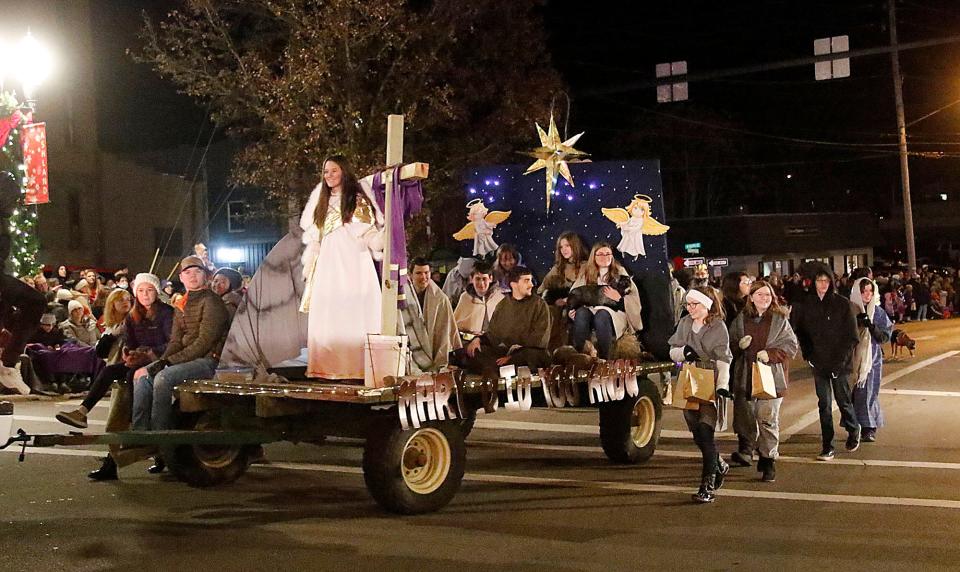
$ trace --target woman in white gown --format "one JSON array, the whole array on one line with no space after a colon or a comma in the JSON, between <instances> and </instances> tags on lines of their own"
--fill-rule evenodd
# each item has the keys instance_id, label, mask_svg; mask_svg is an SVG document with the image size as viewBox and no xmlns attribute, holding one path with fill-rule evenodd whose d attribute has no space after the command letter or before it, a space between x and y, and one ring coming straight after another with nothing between
<instances>
[{"instance_id":1,"label":"woman in white gown","mask_svg":"<svg viewBox=\"0 0 960 572\"><path fill-rule=\"evenodd\" d=\"M304 276L307 281L300 310L308 314L308 376L329 379L364 379L363 347L367 335L381 333L381 295L380 285L373 260L382 256L382 217L369 190L361 186L343 157L335 156L324 161L323 180L312 192L300 220L305 247L303 257Z\"/></svg>"}]
</instances>

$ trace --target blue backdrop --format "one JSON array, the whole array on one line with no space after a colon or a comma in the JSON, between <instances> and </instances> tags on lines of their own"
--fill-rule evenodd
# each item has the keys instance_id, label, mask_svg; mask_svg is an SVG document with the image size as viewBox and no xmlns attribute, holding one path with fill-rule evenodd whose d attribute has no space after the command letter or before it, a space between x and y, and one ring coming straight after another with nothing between
<instances>
[{"instance_id":1,"label":"blue backdrop","mask_svg":"<svg viewBox=\"0 0 960 572\"><path fill-rule=\"evenodd\" d=\"M526 265L541 279L552 265L556 238L563 232L569 230L577 232L588 246L599 240L610 242L614 246L616 257L633 273L654 273L666 276L668 271L666 235L643 237L647 255L634 262L632 256L625 257L615 249L622 236L615 224L602 215L601 208L626 208L635 194L648 195L652 200L652 217L666 225L658 160L642 161L608 161L569 165L576 185L572 187L560 176L551 201L551 213L546 212L544 170L523 176L528 164L491 166L472 169L466 176L466 201L482 198L490 210L512 211L510 218L495 229L494 238L498 244L511 243L517 246ZM472 252L472 241L462 241L460 251L466 257ZM465 224L467 211L465 207L459 214Z\"/></svg>"}]
</instances>

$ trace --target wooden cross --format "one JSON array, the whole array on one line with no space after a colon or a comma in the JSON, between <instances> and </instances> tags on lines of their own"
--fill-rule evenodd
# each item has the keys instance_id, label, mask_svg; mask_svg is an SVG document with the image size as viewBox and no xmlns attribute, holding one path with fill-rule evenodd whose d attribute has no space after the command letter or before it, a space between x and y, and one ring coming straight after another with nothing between
<instances>
[{"instance_id":1,"label":"wooden cross","mask_svg":"<svg viewBox=\"0 0 960 572\"><path fill-rule=\"evenodd\" d=\"M395 268L391 262L392 238L392 182L393 172L389 167L382 175L382 182L385 186L385 204L383 216L385 220L382 283L382 306L381 313L382 327L381 334L393 336L397 334L397 310L398 282L391 279L391 272L395 269L399 272L404 269ZM389 115L387 121L386 165L391 166L401 165L403 158L403 142L404 120L403 115ZM411 163L402 166L399 173L401 180L427 179L430 166L426 163ZM372 185L373 174L363 180Z\"/></svg>"}]
</instances>

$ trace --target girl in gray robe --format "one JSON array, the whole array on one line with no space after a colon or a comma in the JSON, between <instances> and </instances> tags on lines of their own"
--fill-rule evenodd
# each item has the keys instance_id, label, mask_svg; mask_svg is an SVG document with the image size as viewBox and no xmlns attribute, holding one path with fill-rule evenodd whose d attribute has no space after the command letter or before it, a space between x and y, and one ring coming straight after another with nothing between
<instances>
[{"instance_id":1,"label":"girl in gray robe","mask_svg":"<svg viewBox=\"0 0 960 572\"><path fill-rule=\"evenodd\" d=\"M726 427L725 411L727 400L731 395L729 390L731 354L727 329L725 325L722 304L715 289L708 286L691 288L685 295L686 305L689 314L680 321L675 332L669 339L670 355L674 361L696 363L697 367L714 369L716 373L716 400L712 403L700 403L698 410L684 410L684 418L702 455L702 472L700 489L692 497L695 502L708 503L715 501L714 491L721 487L729 466L719 456L714 433Z\"/></svg>"}]
</instances>

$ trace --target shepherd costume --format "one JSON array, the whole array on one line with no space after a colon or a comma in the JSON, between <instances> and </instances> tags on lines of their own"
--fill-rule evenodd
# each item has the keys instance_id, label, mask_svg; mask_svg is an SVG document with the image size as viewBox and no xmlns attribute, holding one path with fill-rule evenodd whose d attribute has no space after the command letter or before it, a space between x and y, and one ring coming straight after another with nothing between
<instances>
[{"instance_id":1,"label":"shepherd costume","mask_svg":"<svg viewBox=\"0 0 960 572\"><path fill-rule=\"evenodd\" d=\"M407 303L401 311L409 343L413 365L412 373L437 372L448 363L448 354L453 350L459 349L462 345L450 302L438 286L431 279L422 295L417 293L415 287L409 287L407 294Z\"/></svg>"}]
</instances>

